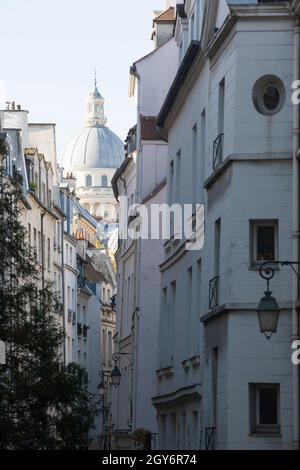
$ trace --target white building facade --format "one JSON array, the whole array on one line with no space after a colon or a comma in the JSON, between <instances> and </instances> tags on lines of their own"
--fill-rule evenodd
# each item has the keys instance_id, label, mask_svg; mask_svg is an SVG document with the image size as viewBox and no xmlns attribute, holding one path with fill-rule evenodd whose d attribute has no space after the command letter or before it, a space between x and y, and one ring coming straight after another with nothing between
<instances>
[{"instance_id":1,"label":"white building facade","mask_svg":"<svg viewBox=\"0 0 300 470\"><path fill-rule=\"evenodd\" d=\"M114 393L113 406L115 413L115 448L130 448L136 445L134 438L139 429L148 432L150 437L147 446L157 447L157 427L156 412L151 402L151 398L155 393L155 372L157 364L160 284L159 265L163 256L163 240L134 240L130 238L126 240L120 240L120 246L116 256L118 268L117 275L118 283L117 308L116 351L120 352L119 367L122 375L119 389ZM152 204L161 204L167 201L166 190L167 144L156 131L156 118L168 91L176 72L176 45L172 35L174 24L174 8L170 7L165 12L155 12L155 28L153 36L155 48L152 52L134 63L130 70L130 95L137 100L137 125L130 130L126 142L127 155L124 162L113 178L113 186L117 200L125 197L128 206L143 204L150 209ZM132 213L127 220L127 209L121 204L120 229L133 227L136 217Z\"/></svg>"},{"instance_id":2,"label":"white building facade","mask_svg":"<svg viewBox=\"0 0 300 470\"><path fill-rule=\"evenodd\" d=\"M158 411L159 429L159 445L161 449L299 449L299 370L291 361L291 340L299 338L296 283L298 278L286 267L277 267L271 288L281 310L277 332L269 341L260 331L256 310L267 284L258 274L262 262L286 259L298 261L298 218L299 198L297 153L299 144L299 122L291 100L291 84L297 77L299 66L298 2L210 1L188 1L177 6L175 36L178 46L180 68L158 117L158 126L168 133L168 203L205 203L205 242L202 251L186 251L185 241L171 239L165 246L165 259L161 266L161 302L157 393L152 402ZM293 129L298 130L293 140Z\"/></svg>"}]
</instances>

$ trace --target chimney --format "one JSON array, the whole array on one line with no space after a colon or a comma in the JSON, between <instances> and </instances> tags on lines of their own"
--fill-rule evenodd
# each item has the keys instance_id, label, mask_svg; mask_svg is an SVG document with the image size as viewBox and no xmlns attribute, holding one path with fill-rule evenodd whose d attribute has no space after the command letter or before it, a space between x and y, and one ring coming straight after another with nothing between
<instances>
[{"instance_id":1,"label":"chimney","mask_svg":"<svg viewBox=\"0 0 300 470\"><path fill-rule=\"evenodd\" d=\"M176 0L166 0L166 6L165 8L166 10L170 8L168 7L172 7L170 6L175 7L176 5Z\"/></svg>"}]
</instances>

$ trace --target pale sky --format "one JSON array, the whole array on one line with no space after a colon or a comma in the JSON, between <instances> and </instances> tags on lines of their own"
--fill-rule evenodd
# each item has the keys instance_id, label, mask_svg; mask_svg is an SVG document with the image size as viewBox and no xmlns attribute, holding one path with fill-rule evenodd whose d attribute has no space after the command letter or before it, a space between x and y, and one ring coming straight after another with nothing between
<instances>
[{"instance_id":1,"label":"pale sky","mask_svg":"<svg viewBox=\"0 0 300 470\"><path fill-rule=\"evenodd\" d=\"M105 111L108 118L108 126L124 140L127 130L136 122L136 112L134 99L128 97L129 69L133 62L152 49L151 35L152 23L152 13L154 9L164 9L166 0L1 0L0 9L1 24L0 29L1 62L0 71L0 84L4 85L6 96L0 96L0 107L4 108L4 102L14 100L30 113L29 122L53 122L57 124L57 136L58 152L81 127L84 119L86 98L93 86L94 69L97 69L99 90L106 100Z\"/></svg>"}]
</instances>

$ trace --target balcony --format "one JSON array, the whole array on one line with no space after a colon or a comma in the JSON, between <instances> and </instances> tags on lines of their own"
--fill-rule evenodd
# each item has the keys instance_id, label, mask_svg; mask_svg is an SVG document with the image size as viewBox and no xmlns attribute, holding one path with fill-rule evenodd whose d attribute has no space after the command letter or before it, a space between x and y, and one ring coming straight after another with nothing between
<instances>
[{"instance_id":1,"label":"balcony","mask_svg":"<svg viewBox=\"0 0 300 470\"><path fill-rule=\"evenodd\" d=\"M56 301L55 304L55 312L59 314L63 314L63 305L60 301Z\"/></svg>"},{"instance_id":2,"label":"balcony","mask_svg":"<svg viewBox=\"0 0 300 470\"><path fill-rule=\"evenodd\" d=\"M74 322L76 321L76 314L73 310L69 309L68 310L68 322L73 324L74 326Z\"/></svg>"},{"instance_id":3,"label":"balcony","mask_svg":"<svg viewBox=\"0 0 300 470\"><path fill-rule=\"evenodd\" d=\"M215 450L215 435L216 429L215 427L205 428L205 450Z\"/></svg>"},{"instance_id":4,"label":"balcony","mask_svg":"<svg viewBox=\"0 0 300 470\"><path fill-rule=\"evenodd\" d=\"M218 137L214 140L213 145L213 170L215 171L223 161L223 153L224 137L224 133L222 133L218 135Z\"/></svg>"},{"instance_id":5,"label":"balcony","mask_svg":"<svg viewBox=\"0 0 300 470\"><path fill-rule=\"evenodd\" d=\"M219 290L220 276L217 276L215 277L209 281L209 309L211 310L215 308L219 305Z\"/></svg>"},{"instance_id":6,"label":"balcony","mask_svg":"<svg viewBox=\"0 0 300 470\"><path fill-rule=\"evenodd\" d=\"M83 327L81 323L79 322L77 322L77 336L82 336L83 332Z\"/></svg>"}]
</instances>

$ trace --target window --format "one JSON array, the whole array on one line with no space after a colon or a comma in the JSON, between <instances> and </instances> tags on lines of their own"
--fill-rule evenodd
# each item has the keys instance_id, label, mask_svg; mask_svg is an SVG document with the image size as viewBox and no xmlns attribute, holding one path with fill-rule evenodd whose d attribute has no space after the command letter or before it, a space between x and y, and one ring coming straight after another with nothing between
<instances>
[{"instance_id":1,"label":"window","mask_svg":"<svg viewBox=\"0 0 300 470\"><path fill-rule=\"evenodd\" d=\"M219 84L219 98L218 123L218 133L219 135L223 133L224 133L225 112L225 78L223 78Z\"/></svg>"},{"instance_id":2,"label":"window","mask_svg":"<svg viewBox=\"0 0 300 470\"><path fill-rule=\"evenodd\" d=\"M254 105L257 111L261 114L266 115L270 115L278 113L284 105L286 97L285 88L283 83L280 78L272 75L266 75L257 80L253 88L252 97Z\"/></svg>"},{"instance_id":3,"label":"window","mask_svg":"<svg viewBox=\"0 0 300 470\"><path fill-rule=\"evenodd\" d=\"M160 415L159 419L160 441L160 448L163 450L167 448L166 443L166 415Z\"/></svg>"},{"instance_id":4,"label":"window","mask_svg":"<svg viewBox=\"0 0 300 470\"><path fill-rule=\"evenodd\" d=\"M195 38L195 14L193 13L190 20L190 41L194 40Z\"/></svg>"},{"instance_id":5,"label":"window","mask_svg":"<svg viewBox=\"0 0 300 470\"><path fill-rule=\"evenodd\" d=\"M199 444L198 439L198 411L196 410L192 412L192 449L198 449Z\"/></svg>"},{"instance_id":6,"label":"window","mask_svg":"<svg viewBox=\"0 0 300 470\"><path fill-rule=\"evenodd\" d=\"M41 199L44 205L45 203L46 205L46 186L44 182L42 184L42 190Z\"/></svg>"},{"instance_id":7,"label":"window","mask_svg":"<svg viewBox=\"0 0 300 470\"><path fill-rule=\"evenodd\" d=\"M180 203L181 197L181 151L180 149L177 153L176 158L176 198L175 202L178 203Z\"/></svg>"},{"instance_id":8,"label":"window","mask_svg":"<svg viewBox=\"0 0 300 470\"><path fill-rule=\"evenodd\" d=\"M279 384L250 384L249 387L250 413L250 432L253 434L280 434L280 388Z\"/></svg>"},{"instance_id":9,"label":"window","mask_svg":"<svg viewBox=\"0 0 300 470\"><path fill-rule=\"evenodd\" d=\"M33 230L33 241L34 251L34 255L37 262L37 231L35 227Z\"/></svg>"},{"instance_id":10,"label":"window","mask_svg":"<svg viewBox=\"0 0 300 470\"><path fill-rule=\"evenodd\" d=\"M73 251L71 246L70 248L70 256L69 263L71 267L73 264Z\"/></svg>"},{"instance_id":11,"label":"window","mask_svg":"<svg viewBox=\"0 0 300 470\"><path fill-rule=\"evenodd\" d=\"M217 426L217 422L218 402L218 362L219 356L218 351L218 347L216 347L212 349L212 367L211 371L212 373L212 402L213 422L214 426Z\"/></svg>"},{"instance_id":12,"label":"window","mask_svg":"<svg viewBox=\"0 0 300 470\"><path fill-rule=\"evenodd\" d=\"M28 223L28 239L29 249L31 249L31 225L32 224Z\"/></svg>"},{"instance_id":13,"label":"window","mask_svg":"<svg viewBox=\"0 0 300 470\"><path fill-rule=\"evenodd\" d=\"M52 202L52 194L51 190L48 189L48 199L47 203L49 207L51 206Z\"/></svg>"},{"instance_id":14,"label":"window","mask_svg":"<svg viewBox=\"0 0 300 470\"><path fill-rule=\"evenodd\" d=\"M193 127L192 132L192 203L195 204L197 203L198 189L198 167L197 163L198 159L198 138L197 125L196 123ZM192 211L195 212L195 206Z\"/></svg>"},{"instance_id":15,"label":"window","mask_svg":"<svg viewBox=\"0 0 300 470\"><path fill-rule=\"evenodd\" d=\"M172 431L170 434L170 440L171 444L170 449L175 450L176 450L176 413L172 413L170 417L170 427Z\"/></svg>"},{"instance_id":16,"label":"window","mask_svg":"<svg viewBox=\"0 0 300 470\"><path fill-rule=\"evenodd\" d=\"M215 223L215 249L214 253L215 253L214 259L215 263L215 276L219 276L220 274L221 251L221 219L218 219Z\"/></svg>"},{"instance_id":17,"label":"window","mask_svg":"<svg viewBox=\"0 0 300 470\"><path fill-rule=\"evenodd\" d=\"M278 226L278 221L251 221L251 239L252 237L251 246L252 246L251 261L252 266L255 266L256 264L260 264L266 261L271 261L277 259L277 248Z\"/></svg>"},{"instance_id":18,"label":"window","mask_svg":"<svg viewBox=\"0 0 300 470\"><path fill-rule=\"evenodd\" d=\"M42 260L43 268L45 268L45 263L46 257L45 259L46 251L46 239L45 235L43 235L42 242Z\"/></svg>"},{"instance_id":19,"label":"window","mask_svg":"<svg viewBox=\"0 0 300 470\"><path fill-rule=\"evenodd\" d=\"M38 248L37 253L38 251L37 259L40 264L42 261L42 244L41 233L39 230L38 235Z\"/></svg>"},{"instance_id":20,"label":"window","mask_svg":"<svg viewBox=\"0 0 300 470\"><path fill-rule=\"evenodd\" d=\"M186 325L186 357L190 357L191 347L191 336L193 320L193 269L194 268L190 267L187 272L186 282L187 281L186 287L187 297L186 310L187 314Z\"/></svg>"},{"instance_id":21,"label":"window","mask_svg":"<svg viewBox=\"0 0 300 470\"><path fill-rule=\"evenodd\" d=\"M206 110L204 109L201 114L201 130L200 141L201 149L200 166L201 168L200 181L201 195L203 199L204 192L203 188L203 184L205 177L205 169L206 149Z\"/></svg>"},{"instance_id":22,"label":"window","mask_svg":"<svg viewBox=\"0 0 300 470\"><path fill-rule=\"evenodd\" d=\"M47 243L47 263L48 271L50 271L51 265L51 253L50 238L48 238Z\"/></svg>"},{"instance_id":23,"label":"window","mask_svg":"<svg viewBox=\"0 0 300 470\"><path fill-rule=\"evenodd\" d=\"M57 291L57 295L59 300L62 300L62 293L61 288L62 284L61 279L61 274L58 273L58 280Z\"/></svg>"},{"instance_id":24,"label":"window","mask_svg":"<svg viewBox=\"0 0 300 470\"><path fill-rule=\"evenodd\" d=\"M92 185L92 177L91 175L87 175L86 178L86 187L91 187Z\"/></svg>"},{"instance_id":25,"label":"window","mask_svg":"<svg viewBox=\"0 0 300 470\"><path fill-rule=\"evenodd\" d=\"M113 346L113 342L112 333L110 330L108 333L108 366L110 367L112 366L112 362Z\"/></svg>"},{"instance_id":26,"label":"window","mask_svg":"<svg viewBox=\"0 0 300 470\"><path fill-rule=\"evenodd\" d=\"M108 185L108 180L106 175L104 175L102 176L101 185L103 187L107 187Z\"/></svg>"},{"instance_id":27,"label":"window","mask_svg":"<svg viewBox=\"0 0 300 470\"><path fill-rule=\"evenodd\" d=\"M173 159L170 163L169 174L169 183L170 181L169 188L169 203L172 204L174 199L174 163Z\"/></svg>"}]
</instances>

